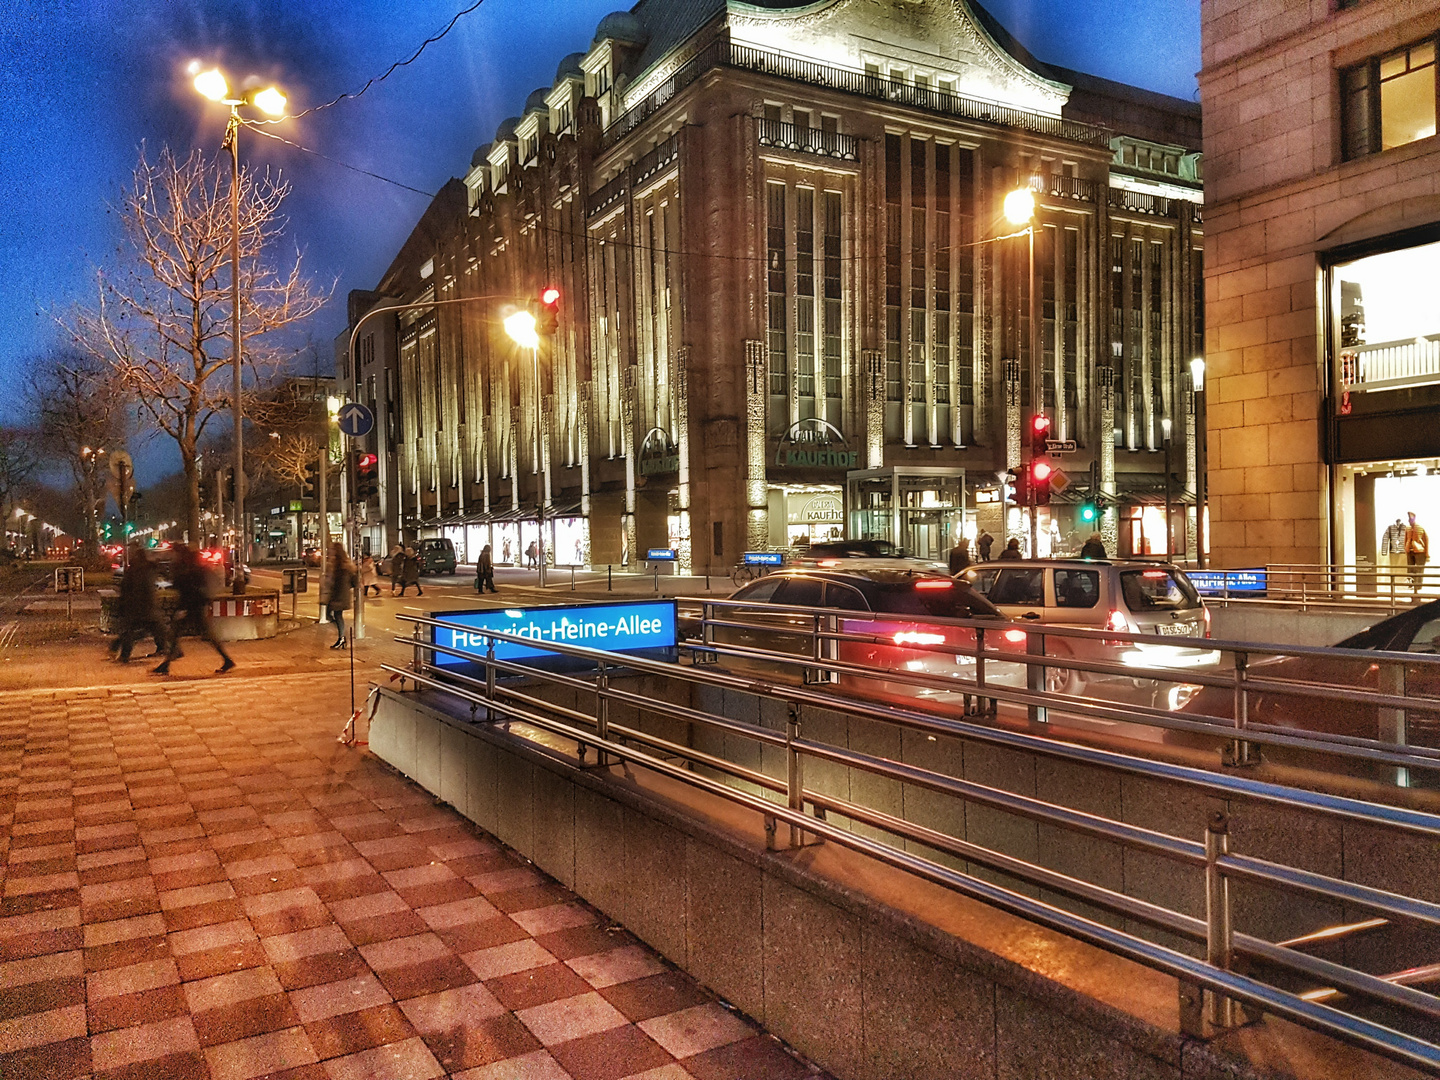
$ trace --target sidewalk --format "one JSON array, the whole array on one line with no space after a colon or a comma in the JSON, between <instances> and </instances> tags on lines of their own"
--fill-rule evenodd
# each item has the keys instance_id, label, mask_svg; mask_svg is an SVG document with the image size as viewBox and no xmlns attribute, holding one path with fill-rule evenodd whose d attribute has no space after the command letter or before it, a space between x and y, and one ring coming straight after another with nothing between
<instances>
[{"instance_id":1,"label":"sidewalk","mask_svg":"<svg viewBox=\"0 0 1440 1080\"><path fill-rule=\"evenodd\" d=\"M0 692L0 1077L7 1079L244 1080L260 1076L300 1080L418 1080L444 1076L475 1080L782 1080L819 1075L566 890L360 749L336 743L349 706L346 676L336 671L74 690Z\"/></svg>"}]
</instances>

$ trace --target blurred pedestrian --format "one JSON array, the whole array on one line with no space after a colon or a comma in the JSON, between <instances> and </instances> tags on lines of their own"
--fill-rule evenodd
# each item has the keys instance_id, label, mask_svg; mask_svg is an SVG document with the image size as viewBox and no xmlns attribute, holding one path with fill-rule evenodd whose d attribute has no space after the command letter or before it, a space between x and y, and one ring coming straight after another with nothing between
<instances>
[{"instance_id":1,"label":"blurred pedestrian","mask_svg":"<svg viewBox=\"0 0 1440 1080\"><path fill-rule=\"evenodd\" d=\"M1408 512L1408 525L1405 532L1405 550L1412 590L1418 593L1424 581L1426 565L1428 561L1428 535L1425 529L1419 525L1414 512Z\"/></svg>"},{"instance_id":2,"label":"blurred pedestrian","mask_svg":"<svg viewBox=\"0 0 1440 1080\"><path fill-rule=\"evenodd\" d=\"M494 571L491 548L487 543L482 549L477 559L475 588L478 593L482 593L487 589L493 593L497 592L494 581Z\"/></svg>"},{"instance_id":3,"label":"blurred pedestrian","mask_svg":"<svg viewBox=\"0 0 1440 1080\"><path fill-rule=\"evenodd\" d=\"M159 674L168 674L170 662L181 655L179 640L183 629L188 629L215 648L223 662L217 673L228 672L236 666L215 635L210 614L211 599L209 577L196 551L185 543L173 545L172 583L177 595L177 602L169 630L169 647L165 658L152 672Z\"/></svg>"},{"instance_id":4,"label":"blurred pedestrian","mask_svg":"<svg viewBox=\"0 0 1440 1080\"><path fill-rule=\"evenodd\" d=\"M525 557L529 568L538 568L537 558L538 548L536 541L532 540L525 551Z\"/></svg>"},{"instance_id":5,"label":"blurred pedestrian","mask_svg":"<svg viewBox=\"0 0 1440 1080\"><path fill-rule=\"evenodd\" d=\"M344 618L346 610L352 606L357 582L357 571L341 542L332 542L326 592L326 603L327 615L337 628L337 638L331 649L343 648L346 643Z\"/></svg>"},{"instance_id":6,"label":"blurred pedestrian","mask_svg":"<svg viewBox=\"0 0 1440 1080\"><path fill-rule=\"evenodd\" d=\"M977 540L977 546L981 562L989 561L991 556L991 552L994 541L994 537L983 529Z\"/></svg>"},{"instance_id":7,"label":"blurred pedestrian","mask_svg":"<svg viewBox=\"0 0 1440 1080\"><path fill-rule=\"evenodd\" d=\"M372 588L376 596L380 596L380 587L378 581L376 562L372 555L366 554L360 561L359 574L362 596L368 596Z\"/></svg>"},{"instance_id":8,"label":"blurred pedestrian","mask_svg":"<svg viewBox=\"0 0 1440 1080\"><path fill-rule=\"evenodd\" d=\"M166 630L158 612L156 575L154 565L145 550L139 544L131 543L128 567L121 580L117 608L119 627L117 638L111 647L121 663L130 663L133 645L143 637L150 636L154 643L154 654L158 655L166 650Z\"/></svg>"},{"instance_id":9,"label":"blurred pedestrian","mask_svg":"<svg viewBox=\"0 0 1440 1080\"><path fill-rule=\"evenodd\" d=\"M417 596L423 596L423 590L420 585L420 565L417 551L412 547L405 547L401 555L402 565L402 572L399 595L403 597L410 586L414 585L417 590Z\"/></svg>"},{"instance_id":10,"label":"blurred pedestrian","mask_svg":"<svg viewBox=\"0 0 1440 1080\"><path fill-rule=\"evenodd\" d=\"M1082 547L1080 554L1081 559L1104 559L1108 557L1101 534L1094 531Z\"/></svg>"},{"instance_id":11,"label":"blurred pedestrian","mask_svg":"<svg viewBox=\"0 0 1440 1080\"><path fill-rule=\"evenodd\" d=\"M970 542L968 538L961 536L950 551L948 563L950 575L954 576L962 572L970 566L972 561L969 548Z\"/></svg>"},{"instance_id":12,"label":"blurred pedestrian","mask_svg":"<svg viewBox=\"0 0 1440 1080\"><path fill-rule=\"evenodd\" d=\"M1020 550L1020 541L1016 538L1011 538L1008 542L1006 547L998 557L998 561L1006 561L1021 560L1023 556Z\"/></svg>"},{"instance_id":13,"label":"blurred pedestrian","mask_svg":"<svg viewBox=\"0 0 1440 1080\"><path fill-rule=\"evenodd\" d=\"M391 548L387 561L388 574L391 584L391 595L395 596L402 584L404 571L404 548L398 543Z\"/></svg>"}]
</instances>

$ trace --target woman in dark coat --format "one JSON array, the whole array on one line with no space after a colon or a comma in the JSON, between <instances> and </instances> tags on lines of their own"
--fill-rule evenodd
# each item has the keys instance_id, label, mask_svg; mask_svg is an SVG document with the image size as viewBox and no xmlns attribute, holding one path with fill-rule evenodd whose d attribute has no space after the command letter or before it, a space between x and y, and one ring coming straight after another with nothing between
<instances>
[{"instance_id":1,"label":"woman in dark coat","mask_svg":"<svg viewBox=\"0 0 1440 1080\"><path fill-rule=\"evenodd\" d=\"M403 554L403 568L399 595L403 597L410 586L414 585L417 590L417 596L423 596L423 590L420 585L420 567L418 555L414 549L406 547Z\"/></svg>"},{"instance_id":2,"label":"woman in dark coat","mask_svg":"<svg viewBox=\"0 0 1440 1080\"><path fill-rule=\"evenodd\" d=\"M327 615L337 628L337 638L331 649L341 649L346 644L344 615L353 604L357 578L356 569L341 543L333 542L331 552L326 595Z\"/></svg>"},{"instance_id":3,"label":"woman in dark coat","mask_svg":"<svg viewBox=\"0 0 1440 1080\"><path fill-rule=\"evenodd\" d=\"M486 544L482 549L477 559L475 588L478 593L483 593L487 587L491 593L497 592L494 581L494 574L491 545Z\"/></svg>"}]
</instances>

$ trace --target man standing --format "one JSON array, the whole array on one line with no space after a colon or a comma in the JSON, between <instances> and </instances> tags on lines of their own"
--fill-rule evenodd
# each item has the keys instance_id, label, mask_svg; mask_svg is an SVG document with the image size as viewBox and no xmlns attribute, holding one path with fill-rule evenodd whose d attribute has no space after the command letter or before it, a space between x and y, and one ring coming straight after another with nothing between
<instances>
[{"instance_id":1,"label":"man standing","mask_svg":"<svg viewBox=\"0 0 1440 1080\"><path fill-rule=\"evenodd\" d=\"M971 559L969 551L969 539L961 536L949 553L948 565L951 576L959 574L971 565Z\"/></svg>"},{"instance_id":2,"label":"man standing","mask_svg":"<svg viewBox=\"0 0 1440 1080\"><path fill-rule=\"evenodd\" d=\"M1425 529L1417 523L1415 512L1408 512L1408 525L1405 531L1404 546L1412 590L1418 593L1424 581L1425 569L1428 558L1428 536Z\"/></svg>"},{"instance_id":3,"label":"man standing","mask_svg":"<svg viewBox=\"0 0 1440 1080\"><path fill-rule=\"evenodd\" d=\"M989 561L991 556L991 552L994 541L994 537L986 530L982 530L977 540L977 545L980 558L981 561Z\"/></svg>"}]
</instances>

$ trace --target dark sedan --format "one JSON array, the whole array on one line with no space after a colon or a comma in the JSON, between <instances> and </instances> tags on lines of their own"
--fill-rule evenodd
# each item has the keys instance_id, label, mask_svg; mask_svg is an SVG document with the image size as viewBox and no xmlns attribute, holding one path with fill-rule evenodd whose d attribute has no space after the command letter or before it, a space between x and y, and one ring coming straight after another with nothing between
<instances>
[{"instance_id":1,"label":"dark sedan","mask_svg":"<svg viewBox=\"0 0 1440 1080\"><path fill-rule=\"evenodd\" d=\"M1354 651L1354 657L1297 655L1254 662L1248 666L1249 678L1324 685L1333 689L1403 694L1413 702L1405 709L1410 741L1418 745L1440 746L1440 662L1380 663L1370 653L1382 652L1427 656L1440 655L1440 601L1433 601L1393 616L1339 642L1334 648ZM1374 739L1387 737L1381 732L1379 707L1360 696L1323 697L1272 690L1248 693L1247 716L1251 723L1336 735ZM1229 687L1203 687L1196 691L1180 712L1229 719L1234 717L1234 690Z\"/></svg>"}]
</instances>

